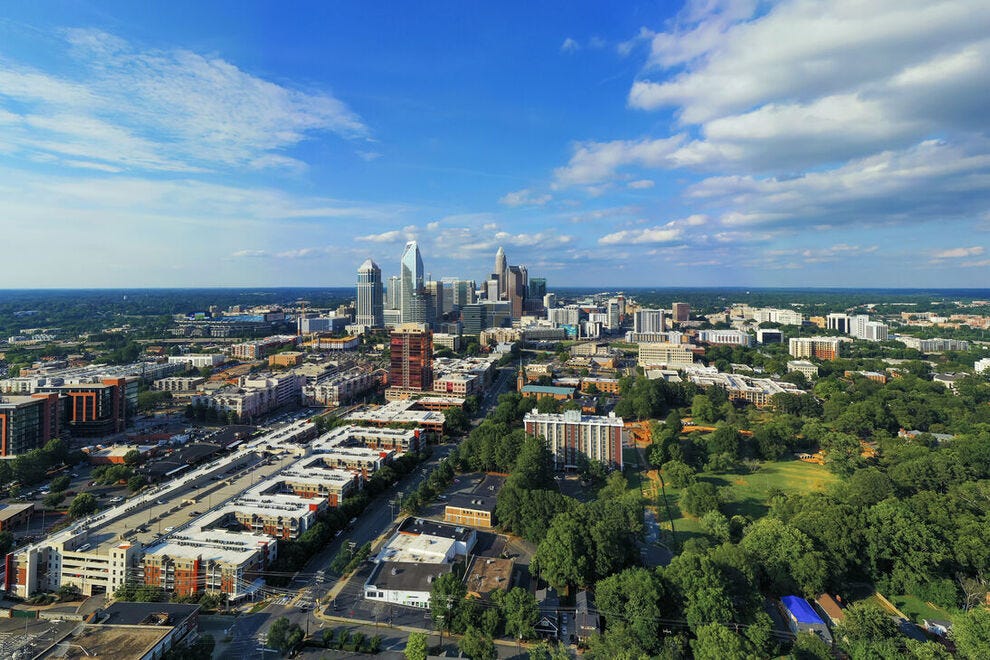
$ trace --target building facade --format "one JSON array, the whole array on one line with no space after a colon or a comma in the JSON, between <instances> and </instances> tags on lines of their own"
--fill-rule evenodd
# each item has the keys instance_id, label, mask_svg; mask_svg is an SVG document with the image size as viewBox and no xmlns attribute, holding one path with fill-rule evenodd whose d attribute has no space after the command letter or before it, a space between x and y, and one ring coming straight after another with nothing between
<instances>
[{"instance_id":1,"label":"building facade","mask_svg":"<svg viewBox=\"0 0 990 660\"><path fill-rule=\"evenodd\" d=\"M584 415L579 411L571 410L558 414L542 414L535 410L525 415L524 426L527 434L543 439L554 458L555 469L577 469L581 466L580 456L592 461L598 461L617 469L622 469L622 442L623 420L611 413L607 416Z\"/></svg>"},{"instance_id":2,"label":"building facade","mask_svg":"<svg viewBox=\"0 0 990 660\"><path fill-rule=\"evenodd\" d=\"M384 317L383 313L384 307L382 274L380 268L372 259L368 259L358 268L357 287L357 310L355 321L357 325L372 327L384 327Z\"/></svg>"}]
</instances>

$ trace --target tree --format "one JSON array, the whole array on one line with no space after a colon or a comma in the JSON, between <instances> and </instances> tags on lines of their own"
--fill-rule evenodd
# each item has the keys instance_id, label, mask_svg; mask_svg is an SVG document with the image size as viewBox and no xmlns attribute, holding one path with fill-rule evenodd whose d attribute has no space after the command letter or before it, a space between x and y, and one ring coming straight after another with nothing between
<instances>
[{"instance_id":1,"label":"tree","mask_svg":"<svg viewBox=\"0 0 990 660\"><path fill-rule=\"evenodd\" d=\"M763 585L767 590L777 595L783 595L799 589L808 597L823 591L826 574L826 566L821 554L814 550L810 539L802 532L773 517L765 517L752 524L746 531L740 544L746 552L758 561Z\"/></svg>"},{"instance_id":2,"label":"tree","mask_svg":"<svg viewBox=\"0 0 990 660\"><path fill-rule=\"evenodd\" d=\"M535 638L535 625L539 618L539 606L534 596L521 587L515 587L506 593L500 606L505 623L504 627L506 635L518 639L527 640Z\"/></svg>"},{"instance_id":3,"label":"tree","mask_svg":"<svg viewBox=\"0 0 990 660\"><path fill-rule=\"evenodd\" d=\"M725 626L717 623L699 626L696 632L696 639L690 643L696 660L744 660L747 656L744 639Z\"/></svg>"},{"instance_id":4,"label":"tree","mask_svg":"<svg viewBox=\"0 0 990 660\"><path fill-rule=\"evenodd\" d=\"M132 492L136 492L142 488L147 484L147 479L142 475L135 475L128 479L127 484L128 490Z\"/></svg>"},{"instance_id":5,"label":"tree","mask_svg":"<svg viewBox=\"0 0 990 660\"><path fill-rule=\"evenodd\" d=\"M667 462L662 465L663 474L665 479L670 486L677 488L683 488L695 482L695 470L687 464L677 460L673 460Z\"/></svg>"},{"instance_id":6,"label":"tree","mask_svg":"<svg viewBox=\"0 0 990 660\"><path fill-rule=\"evenodd\" d=\"M864 642L876 642L896 637L898 633L897 626L888 614L877 605L869 601L859 601L846 609L844 620L839 624L837 637L848 639L849 643Z\"/></svg>"},{"instance_id":7,"label":"tree","mask_svg":"<svg viewBox=\"0 0 990 660\"><path fill-rule=\"evenodd\" d=\"M951 635L958 652L962 657L975 659L990 657L990 611L984 607L977 607L957 616L953 620L953 627Z\"/></svg>"},{"instance_id":8,"label":"tree","mask_svg":"<svg viewBox=\"0 0 990 660\"><path fill-rule=\"evenodd\" d=\"M694 516L699 517L710 511L717 510L722 506L722 499L716 487L712 484L708 482L698 482L688 486L683 492L680 502L685 511Z\"/></svg>"},{"instance_id":9,"label":"tree","mask_svg":"<svg viewBox=\"0 0 990 660\"><path fill-rule=\"evenodd\" d=\"M97 501L94 495L90 493L81 493L75 497L70 505L67 513L70 518L77 518L92 514L97 511Z\"/></svg>"},{"instance_id":10,"label":"tree","mask_svg":"<svg viewBox=\"0 0 990 660\"><path fill-rule=\"evenodd\" d=\"M125 465L130 466L136 465L140 463L142 457L140 451L136 449L132 449L125 453L124 458L123 458Z\"/></svg>"},{"instance_id":11,"label":"tree","mask_svg":"<svg viewBox=\"0 0 990 660\"><path fill-rule=\"evenodd\" d=\"M638 567L628 569L599 581L596 586L596 598L599 611L606 612L609 630L614 630L614 623L622 623L639 648L648 653L655 653L660 637L661 600L665 597L665 591L658 576L652 571Z\"/></svg>"},{"instance_id":12,"label":"tree","mask_svg":"<svg viewBox=\"0 0 990 660\"><path fill-rule=\"evenodd\" d=\"M71 476L64 474L53 479L50 486L52 492L62 491L67 490L71 483Z\"/></svg>"},{"instance_id":13,"label":"tree","mask_svg":"<svg viewBox=\"0 0 990 660\"><path fill-rule=\"evenodd\" d=\"M49 508L53 508L59 505L64 500L66 495L63 491L53 491L43 498L43 505Z\"/></svg>"},{"instance_id":14,"label":"tree","mask_svg":"<svg viewBox=\"0 0 990 660\"><path fill-rule=\"evenodd\" d=\"M298 624L290 624L289 619L283 616L275 620L269 628L266 639L266 644L269 648L273 648L285 653L296 647L302 642L305 635L303 631Z\"/></svg>"},{"instance_id":15,"label":"tree","mask_svg":"<svg viewBox=\"0 0 990 660\"><path fill-rule=\"evenodd\" d=\"M825 643L823 639L816 634L808 632L803 632L798 634L791 651L791 656L796 660L832 660L833 656L830 647Z\"/></svg>"},{"instance_id":16,"label":"tree","mask_svg":"<svg viewBox=\"0 0 990 660\"><path fill-rule=\"evenodd\" d=\"M434 624L438 629L442 629L449 632L454 629L455 619L466 595L466 587L454 573L445 573L434 580L431 590L430 603L431 616Z\"/></svg>"},{"instance_id":17,"label":"tree","mask_svg":"<svg viewBox=\"0 0 990 660\"><path fill-rule=\"evenodd\" d=\"M474 627L469 627L458 644L458 649L472 660L495 660L498 656L493 640Z\"/></svg>"}]
</instances>

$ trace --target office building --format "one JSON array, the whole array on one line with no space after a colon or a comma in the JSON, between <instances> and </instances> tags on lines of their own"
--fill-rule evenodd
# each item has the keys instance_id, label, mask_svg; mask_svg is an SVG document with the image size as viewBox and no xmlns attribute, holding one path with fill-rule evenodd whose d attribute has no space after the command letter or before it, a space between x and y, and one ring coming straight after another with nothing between
<instances>
[{"instance_id":1,"label":"office building","mask_svg":"<svg viewBox=\"0 0 990 660\"><path fill-rule=\"evenodd\" d=\"M369 258L358 268L357 291L357 312L355 320L355 324L370 327L384 327L383 311L384 307L382 274L379 266Z\"/></svg>"},{"instance_id":2,"label":"office building","mask_svg":"<svg viewBox=\"0 0 990 660\"><path fill-rule=\"evenodd\" d=\"M508 279L508 269L506 257L504 250L500 245L497 251L495 259L495 264L492 278L498 282L497 296L493 299L502 299L505 295L507 291ZM490 300L494 298L489 297Z\"/></svg>"},{"instance_id":3,"label":"office building","mask_svg":"<svg viewBox=\"0 0 990 660\"><path fill-rule=\"evenodd\" d=\"M415 241L410 241L406 245L400 261L399 302L401 323L425 323L426 306L425 301L422 297L424 286L424 275L425 271L418 245Z\"/></svg>"},{"instance_id":4,"label":"office building","mask_svg":"<svg viewBox=\"0 0 990 660\"><path fill-rule=\"evenodd\" d=\"M543 301L547 294L545 278L530 278L527 293L527 299L531 299L537 301Z\"/></svg>"},{"instance_id":5,"label":"office building","mask_svg":"<svg viewBox=\"0 0 990 660\"><path fill-rule=\"evenodd\" d=\"M638 348L638 365L644 367L668 367L677 368L693 364L695 355L687 345L664 342L662 343L639 343Z\"/></svg>"},{"instance_id":6,"label":"office building","mask_svg":"<svg viewBox=\"0 0 990 660\"><path fill-rule=\"evenodd\" d=\"M386 310L399 310L400 290L400 278L397 276L390 276L389 278L384 301Z\"/></svg>"},{"instance_id":7,"label":"office building","mask_svg":"<svg viewBox=\"0 0 990 660\"><path fill-rule=\"evenodd\" d=\"M676 302L672 304L672 317L674 321L680 323L690 321L690 307L689 303L681 302Z\"/></svg>"},{"instance_id":8,"label":"office building","mask_svg":"<svg viewBox=\"0 0 990 660\"><path fill-rule=\"evenodd\" d=\"M753 345L753 336L747 333L737 330L702 330L698 332L698 341L704 343L716 345L732 345L748 347Z\"/></svg>"},{"instance_id":9,"label":"office building","mask_svg":"<svg viewBox=\"0 0 990 660\"><path fill-rule=\"evenodd\" d=\"M835 360L840 354L841 341L839 338L827 337L812 337L810 338L790 338L789 343L789 353L792 357L799 358L817 358L823 360Z\"/></svg>"},{"instance_id":10,"label":"office building","mask_svg":"<svg viewBox=\"0 0 990 660\"><path fill-rule=\"evenodd\" d=\"M569 410L559 414L546 414L534 410L523 417L526 434L543 439L554 458L554 469L577 469L582 465L581 456L590 461L602 462L612 468L622 469L622 442L623 420L611 413L607 416L582 415L581 411Z\"/></svg>"},{"instance_id":11,"label":"office building","mask_svg":"<svg viewBox=\"0 0 990 660\"><path fill-rule=\"evenodd\" d=\"M23 396L0 396L0 456L6 457L19 455L42 447L51 439L58 436L60 428L59 397L58 393L48 393Z\"/></svg>"},{"instance_id":12,"label":"office building","mask_svg":"<svg viewBox=\"0 0 990 660\"><path fill-rule=\"evenodd\" d=\"M756 339L757 343L762 344L783 343L783 334L779 329L759 328L756 332Z\"/></svg>"},{"instance_id":13,"label":"office building","mask_svg":"<svg viewBox=\"0 0 990 660\"><path fill-rule=\"evenodd\" d=\"M391 333L390 346L390 363L389 382L390 388L396 388L404 391L421 392L431 390L433 382L432 359L432 334L426 326L421 324L402 324Z\"/></svg>"},{"instance_id":14,"label":"office building","mask_svg":"<svg viewBox=\"0 0 990 660\"><path fill-rule=\"evenodd\" d=\"M849 316L843 313L831 313L826 316L826 329L832 330L846 334L851 334L851 320Z\"/></svg>"},{"instance_id":15,"label":"office building","mask_svg":"<svg viewBox=\"0 0 990 660\"><path fill-rule=\"evenodd\" d=\"M464 306L460 312L464 335L478 336L485 329L511 326L511 310L509 301L483 301L478 303Z\"/></svg>"}]
</instances>

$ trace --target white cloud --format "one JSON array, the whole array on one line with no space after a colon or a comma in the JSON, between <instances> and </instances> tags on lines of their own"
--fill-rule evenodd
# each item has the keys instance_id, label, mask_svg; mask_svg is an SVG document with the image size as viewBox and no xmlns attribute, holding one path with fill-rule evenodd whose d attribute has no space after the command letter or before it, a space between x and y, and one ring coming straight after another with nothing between
<instances>
[{"instance_id":1,"label":"white cloud","mask_svg":"<svg viewBox=\"0 0 990 660\"><path fill-rule=\"evenodd\" d=\"M646 179L642 179L638 180L632 181L626 184L628 188L633 189L650 189L654 187L656 183L652 180Z\"/></svg>"},{"instance_id":2,"label":"white cloud","mask_svg":"<svg viewBox=\"0 0 990 660\"><path fill-rule=\"evenodd\" d=\"M722 224L735 226L786 224L811 228L909 223L936 220L957 220L977 217L990 202L990 155L981 149L969 150L936 141L928 141L908 150L890 151L851 161L839 167L806 173L800 176L784 178L729 175L708 178L688 188L688 197L725 209L720 218Z\"/></svg>"},{"instance_id":3,"label":"white cloud","mask_svg":"<svg viewBox=\"0 0 990 660\"><path fill-rule=\"evenodd\" d=\"M185 50L140 49L118 38L99 31L75 29L64 33L76 75L55 75L10 61L0 63L0 106L7 129L5 138L23 154L46 153L61 157L66 165L90 163L136 170L189 171L227 167L299 169L303 164L282 152L317 133L335 133L346 138L364 138L369 131L360 118L342 102L325 91L301 91L263 80L216 56L208 57Z\"/></svg>"},{"instance_id":4,"label":"white cloud","mask_svg":"<svg viewBox=\"0 0 990 660\"><path fill-rule=\"evenodd\" d=\"M937 251L933 253L933 258L938 259L956 259L981 255L985 252L985 248L981 246L972 246L970 247L962 247Z\"/></svg>"},{"instance_id":5,"label":"white cloud","mask_svg":"<svg viewBox=\"0 0 990 660\"><path fill-rule=\"evenodd\" d=\"M563 42L559 50L564 53L573 53L579 50L580 46L578 42L574 39L568 36Z\"/></svg>"},{"instance_id":6,"label":"white cloud","mask_svg":"<svg viewBox=\"0 0 990 660\"><path fill-rule=\"evenodd\" d=\"M355 152L358 156L358 157L367 162L371 162L380 158L383 155L379 152L373 151L364 151L360 150Z\"/></svg>"},{"instance_id":7,"label":"white cloud","mask_svg":"<svg viewBox=\"0 0 990 660\"><path fill-rule=\"evenodd\" d=\"M556 181L559 186L596 184L612 178L618 169L631 165L656 168L669 165L671 156L683 142L683 136L675 136L670 138L660 139L645 139L632 141L620 140L608 142L588 142L576 144L568 165L557 169L554 173Z\"/></svg>"},{"instance_id":8,"label":"white cloud","mask_svg":"<svg viewBox=\"0 0 990 660\"><path fill-rule=\"evenodd\" d=\"M392 230L380 233L365 235L355 237L356 241L376 243L388 243L404 241L406 237L404 231Z\"/></svg>"},{"instance_id":9,"label":"white cloud","mask_svg":"<svg viewBox=\"0 0 990 660\"><path fill-rule=\"evenodd\" d=\"M510 192L500 198L499 203L510 207L527 206L543 206L553 198L550 194L535 194L529 189L521 189L521 190Z\"/></svg>"},{"instance_id":10,"label":"white cloud","mask_svg":"<svg viewBox=\"0 0 990 660\"><path fill-rule=\"evenodd\" d=\"M605 235L598 239L598 243L604 245L631 244L650 244L674 242L682 236L683 229L669 224L665 226L658 226L642 229L624 230Z\"/></svg>"},{"instance_id":11,"label":"white cloud","mask_svg":"<svg viewBox=\"0 0 990 660\"><path fill-rule=\"evenodd\" d=\"M271 256L269 252L264 250L246 249L240 250L233 253L232 256L238 258L258 258Z\"/></svg>"}]
</instances>

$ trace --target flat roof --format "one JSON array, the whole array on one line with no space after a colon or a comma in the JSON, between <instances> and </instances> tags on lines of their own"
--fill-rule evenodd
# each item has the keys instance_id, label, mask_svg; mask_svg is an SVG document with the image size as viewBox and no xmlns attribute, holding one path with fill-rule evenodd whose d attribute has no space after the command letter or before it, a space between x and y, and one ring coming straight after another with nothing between
<instances>
[{"instance_id":1,"label":"flat roof","mask_svg":"<svg viewBox=\"0 0 990 660\"><path fill-rule=\"evenodd\" d=\"M574 388L566 387L560 387L540 385L524 385L520 392L525 393L542 393L551 394L572 395L574 392Z\"/></svg>"},{"instance_id":2,"label":"flat roof","mask_svg":"<svg viewBox=\"0 0 990 660\"><path fill-rule=\"evenodd\" d=\"M383 561L402 563L441 563L445 562L455 543L454 539L424 534L415 535L405 534L397 534L382 550L378 557Z\"/></svg>"},{"instance_id":3,"label":"flat roof","mask_svg":"<svg viewBox=\"0 0 990 660\"><path fill-rule=\"evenodd\" d=\"M164 638L172 630L172 626L110 626L93 624L84 626L80 634L70 637L72 641L62 645L68 647L60 657L66 659L97 657L103 660L132 660L136 657L142 657Z\"/></svg>"},{"instance_id":4,"label":"flat roof","mask_svg":"<svg viewBox=\"0 0 990 660\"><path fill-rule=\"evenodd\" d=\"M446 508L453 507L490 513L494 512L496 505L496 497L487 495L475 494L456 494L450 496L447 503Z\"/></svg>"},{"instance_id":5,"label":"flat roof","mask_svg":"<svg viewBox=\"0 0 990 660\"><path fill-rule=\"evenodd\" d=\"M35 507L34 503L24 503L18 504L0 504L0 521L5 521L16 516L25 511L34 509Z\"/></svg>"},{"instance_id":6,"label":"flat roof","mask_svg":"<svg viewBox=\"0 0 990 660\"><path fill-rule=\"evenodd\" d=\"M426 519L409 516L399 526L399 532L414 534L424 534L452 539L456 541L467 542L470 538L476 534L474 530L469 528L442 523Z\"/></svg>"},{"instance_id":7,"label":"flat roof","mask_svg":"<svg viewBox=\"0 0 990 660\"><path fill-rule=\"evenodd\" d=\"M514 559L489 558L476 556L467 571L465 580L468 591L483 597L492 592L498 590L507 591L511 584L511 577L514 563Z\"/></svg>"},{"instance_id":8,"label":"flat roof","mask_svg":"<svg viewBox=\"0 0 990 660\"><path fill-rule=\"evenodd\" d=\"M197 612L201 607L197 604L171 603L124 602L118 600L103 611L107 618L100 620L100 625L149 625L145 623L149 616L160 614L168 615L170 625L175 625Z\"/></svg>"},{"instance_id":9,"label":"flat roof","mask_svg":"<svg viewBox=\"0 0 990 660\"><path fill-rule=\"evenodd\" d=\"M434 563L430 564L397 562L379 562L373 571L366 584L383 590L425 592L431 591L433 580L443 575L453 571L453 565L445 563Z\"/></svg>"}]
</instances>

